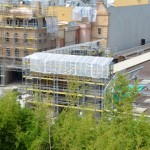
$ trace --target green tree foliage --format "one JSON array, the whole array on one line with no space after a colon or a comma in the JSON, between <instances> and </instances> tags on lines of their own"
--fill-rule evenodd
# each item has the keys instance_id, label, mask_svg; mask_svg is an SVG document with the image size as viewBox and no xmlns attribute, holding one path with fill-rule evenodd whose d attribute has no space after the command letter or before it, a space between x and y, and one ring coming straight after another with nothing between
<instances>
[{"instance_id":1,"label":"green tree foliage","mask_svg":"<svg viewBox=\"0 0 150 150\"><path fill-rule=\"evenodd\" d=\"M132 112L132 103L135 99L137 94L137 90L136 86L133 88L129 88L127 79L123 75L119 74L112 84L111 88L108 88L106 96L106 100L105 107L108 110L101 114L100 113L101 118L97 117L99 112L84 110L85 106L82 110L64 109L57 118L53 124L51 118L51 110L46 106L40 102L33 110L26 108L21 108L19 103L16 101L17 97L17 93L8 92L4 97L0 98L0 150L150 150L150 122L143 116L135 118ZM72 89L76 89L75 85Z\"/></svg>"},{"instance_id":2,"label":"green tree foliage","mask_svg":"<svg viewBox=\"0 0 150 150\"><path fill-rule=\"evenodd\" d=\"M79 115L79 111L75 110L67 110L63 111L61 115L58 118L55 124L52 128L52 132L53 148L57 150L80 150L84 149L91 150L133 150L135 149L146 150L150 149L150 125L149 121L145 118L141 116L140 118L134 118L132 111L132 103L135 99L137 95L137 87L136 85L132 88L129 87L129 83L125 76L118 74L111 85L111 88L108 89L106 96L106 100L105 107L108 110L102 114L100 119L98 120L93 116L95 116L94 112L83 111L83 115Z\"/></svg>"},{"instance_id":3,"label":"green tree foliage","mask_svg":"<svg viewBox=\"0 0 150 150\"><path fill-rule=\"evenodd\" d=\"M68 105L75 105L79 100L82 96L81 96L83 92L82 83L81 82L77 82L78 80L78 78L74 77L73 77L68 81L67 86L67 90L68 94L66 96L66 100L68 103Z\"/></svg>"},{"instance_id":4,"label":"green tree foliage","mask_svg":"<svg viewBox=\"0 0 150 150\"><path fill-rule=\"evenodd\" d=\"M90 145L93 140L96 136L95 128L96 126L96 122L93 116L91 115L94 115L90 112L83 113L82 117L77 110L64 110L58 118L58 119L54 125L53 124L52 130L53 148L56 149L64 150L65 149L67 150L86 149L88 145Z\"/></svg>"},{"instance_id":5,"label":"green tree foliage","mask_svg":"<svg viewBox=\"0 0 150 150\"><path fill-rule=\"evenodd\" d=\"M101 117L101 119L97 122L93 116L95 115L90 112L84 112L82 116L80 116L78 111L77 110L71 111L73 110L67 110L62 113L52 128L52 139L53 149L58 150L85 150L83 149L92 150L132 150L136 149L143 150L149 150L150 146L150 133L149 128L150 130L150 125L148 121L144 118L140 118L134 119L136 118L126 117L120 118L121 116L114 118L111 120Z\"/></svg>"},{"instance_id":6,"label":"green tree foliage","mask_svg":"<svg viewBox=\"0 0 150 150\"><path fill-rule=\"evenodd\" d=\"M48 126L46 116L46 109L42 107L44 106L37 107L35 111L25 108L21 108L19 103L16 101L17 97L17 93L9 92L6 95L0 99L0 150L13 150L17 149L20 150L24 150L28 149L29 150L37 150L46 149L48 144Z\"/></svg>"},{"instance_id":7,"label":"green tree foliage","mask_svg":"<svg viewBox=\"0 0 150 150\"><path fill-rule=\"evenodd\" d=\"M129 82L126 78L128 77L119 73L118 73L116 77L114 79L109 87L106 92L106 102L105 100L106 109L113 110L115 109L120 112L131 112L132 108L132 102L134 102L138 94L136 81L134 84L132 89L131 87L130 89Z\"/></svg>"}]
</instances>

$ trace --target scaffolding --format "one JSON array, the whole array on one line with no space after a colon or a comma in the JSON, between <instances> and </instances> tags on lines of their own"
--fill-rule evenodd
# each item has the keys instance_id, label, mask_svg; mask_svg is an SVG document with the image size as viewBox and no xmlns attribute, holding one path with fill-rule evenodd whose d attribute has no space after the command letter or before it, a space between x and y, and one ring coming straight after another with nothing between
<instances>
[{"instance_id":1,"label":"scaffolding","mask_svg":"<svg viewBox=\"0 0 150 150\"><path fill-rule=\"evenodd\" d=\"M111 80L111 76L112 62L113 58L105 57L81 56L62 54L45 53L35 53L31 55L27 56L23 58L23 70L24 74L23 76L25 80L25 85L27 93L33 95L33 99L46 102L55 107L57 113L59 113L59 108L69 106L74 107L80 107L82 106L89 107L93 106L95 110L96 109L100 110L103 108L104 90L107 83ZM61 105L61 107L58 106Z\"/></svg>"},{"instance_id":2,"label":"scaffolding","mask_svg":"<svg viewBox=\"0 0 150 150\"><path fill-rule=\"evenodd\" d=\"M34 0L30 2L28 1L20 1L22 2L16 1L8 1L0 3L0 33L1 31L0 38L0 62L1 72L0 70L1 76L1 85L4 86L6 85L6 77L7 79L6 72L9 71L17 71L22 72L22 57L26 56L35 52L52 49L56 48L58 44L58 25L57 14L54 12L48 12L48 6L46 2L42 1L34 1Z\"/></svg>"},{"instance_id":3,"label":"scaffolding","mask_svg":"<svg viewBox=\"0 0 150 150\"><path fill-rule=\"evenodd\" d=\"M27 56L23 58L23 77L25 81L24 84L26 93L33 97L27 102L32 105L35 105L44 102L48 106L53 108L56 116L58 115L60 111L64 108L68 108L80 110L87 110L99 112L103 112L104 108L104 103L108 89L114 89L112 84L116 76L113 69L114 69L113 58L109 57L103 57L107 55L106 51L110 49L102 49L98 41L93 41L95 42L91 42L69 46L52 50L44 51L40 53L35 53L31 55ZM128 72L124 71L123 74L128 74L127 78L129 81L137 79L138 73L142 68L141 67ZM103 55L99 52L103 51Z\"/></svg>"},{"instance_id":4,"label":"scaffolding","mask_svg":"<svg viewBox=\"0 0 150 150\"><path fill-rule=\"evenodd\" d=\"M44 51L43 52L47 53L62 54L74 55L87 56L97 56L112 57L113 55L112 50L111 52L110 48L102 47L101 44L101 40L97 40L97 41L88 42L79 44L72 45L63 47L50 50Z\"/></svg>"}]
</instances>

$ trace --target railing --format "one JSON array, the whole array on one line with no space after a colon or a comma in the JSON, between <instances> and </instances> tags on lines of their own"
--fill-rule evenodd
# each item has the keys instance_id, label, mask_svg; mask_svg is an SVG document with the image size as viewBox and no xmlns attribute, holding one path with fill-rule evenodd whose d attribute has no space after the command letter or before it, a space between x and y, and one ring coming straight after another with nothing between
<instances>
[{"instance_id":1,"label":"railing","mask_svg":"<svg viewBox=\"0 0 150 150\"><path fill-rule=\"evenodd\" d=\"M146 50L150 49L150 43L140 46L129 49L122 51L117 53L116 56L120 56L120 55L124 56L128 56L138 53L144 52Z\"/></svg>"}]
</instances>

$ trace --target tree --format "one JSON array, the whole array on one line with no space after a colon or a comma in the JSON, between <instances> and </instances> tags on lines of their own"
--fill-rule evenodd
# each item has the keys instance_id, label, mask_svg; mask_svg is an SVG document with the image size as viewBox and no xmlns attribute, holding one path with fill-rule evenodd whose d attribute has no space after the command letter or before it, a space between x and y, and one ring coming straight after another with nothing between
<instances>
[{"instance_id":1,"label":"tree","mask_svg":"<svg viewBox=\"0 0 150 150\"><path fill-rule=\"evenodd\" d=\"M14 149L23 150L29 150L40 149L38 150L46 149L44 150L49 149L48 135L47 110L46 110L44 105L42 105L33 110L26 108L21 108L19 103L15 100L17 100L17 93L11 92L7 92L5 96L0 99L0 149L3 150L11 150L9 149L16 150Z\"/></svg>"},{"instance_id":2,"label":"tree","mask_svg":"<svg viewBox=\"0 0 150 150\"><path fill-rule=\"evenodd\" d=\"M83 106L82 114L79 112L82 110L67 108L62 111L53 124L50 115L50 108L41 102L37 102L37 104L34 110L27 108L21 108L19 103L16 101L17 97L17 93L9 92L3 97L0 100L0 149L3 150L46 150L89 150L124 150L129 149L134 150L148 150L150 147L150 123L148 119L143 116L135 118L132 112L132 103L135 99L137 95L137 87L136 85L131 88L129 87L129 83L125 76L118 74L107 91L105 100L106 102L104 107L108 110L103 112L98 120L95 116L97 112L85 110Z\"/></svg>"},{"instance_id":3,"label":"tree","mask_svg":"<svg viewBox=\"0 0 150 150\"><path fill-rule=\"evenodd\" d=\"M113 82L113 87L107 90L105 108L108 110L100 116L102 117L97 121L94 117L94 112L84 111L83 115L81 117L78 110L68 110L63 111L61 115L60 115L55 123L52 128L52 134L51 132L53 143L53 148L57 150L68 150L76 149L80 150L84 149L93 150L93 149L98 150L115 150L138 149L149 149L150 145L150 125L149 121L145 118L141 116L140 118L134 118L132 111L132 103L135 99L137 95L137 88L136 84L131 88L129 87L129 83L125 76L119 73L116 78Z\"/></svg>"},{"instance_id":4,"label":"tree","mask_svg":"<svg viewBox=\"0 0 150 150\"><path fill-rule=\"evenodd\" d=\"M89 144L93 142L96 136L96 121L94 118L92 113L88 111L85 112L84 111L82 116L78 113L80 112L76 110L66 109L61 113L56 122L52 127L52 130L53 148L57 150L79 150L86 149Z\"/></svg>"}]
</instances>

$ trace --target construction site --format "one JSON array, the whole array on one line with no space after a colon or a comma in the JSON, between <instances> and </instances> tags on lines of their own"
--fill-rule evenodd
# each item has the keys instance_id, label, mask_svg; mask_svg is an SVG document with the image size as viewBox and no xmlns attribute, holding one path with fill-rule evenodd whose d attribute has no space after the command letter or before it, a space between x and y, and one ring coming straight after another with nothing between
<instances>
[{"instance_id":1,"label":"construction site","mask_svg":"<svg viewBox=\"0 0 150 150\"><path fill-rule=\"evenodd\" d=\"M36 100L45 101L55 106L57 114L59 113L59 109L66 106L71 106L75 107L80 106L94 105L95 108L100 110L103 106L104 92L105 87L110 80L112 75L111 71L112 62L113 58L107 57L111 55L111 51L109 49L101 47L100 41L95 41L87 43L75 45L57 49L58 31L58 22L56 12L48 12L48 7L44 2L38 1L32 1L29 3L23 1L16 3L10 1L0 4L0 11L1 20L0 29L0 58L1 88L12 82L18 82L22 83L24 93L31 95L32 99L36 98Z\"/></svg>"},{"instance_id":2,"label":"construction site","mask_svg":"<svg viewBox=\"0 0 150 150\"><path fill-rule=\"evenodd\" d=\"M107 90L113 90L113 81L117 73L121 72L127 76L128 80L132 82L137 79L139 72L143 67L138 65L139 59L137 58L128 59L116 64L114 62L114 54L110 49L106 48L102 48L99 41L87 42L89 43L78 44L41 52L34 53L23 58L23 77L24 81L23 83L26 93L31 97L28 101L29 104L36 105L37 103L44 102L49 106L55 109L55 115L58 115L62 109L67 107L80 110L84 109L99 112L103 110L105 103ZM147 61L145 55L147 54L143 54L143 56L139 56L142 64L142 62ZM123 63L122 67L119 65ZM136 67L132 69L133 66L137 66ZM126 68L132 68L129 70Z\"/></svg>"},{"instance_id":3,"label":"construction site","mask_svg":"<svg viewBox=\"0 0 150 150\"><path fill-rule=\"evenodd\" d=\"M137 65L150 60L149 53L129 59L126 56L126 54L131 55L149 50L150 49L150 45L145 45L132 49L127 50L122 53L117 53L116 51L103 46L104 39L100 38L99 40L72 45L58 48L58 21L56 11L49 12L47 4L40 1L32 1L29 4L23 1L16 3L8 2L0 5L0 40L0 73L1 87L4 87L13 81L15 86L18 81L21 85L21 96L26 95L29 99L24 99L24 102L33 105L37 103L44 102L49 106L53 108L56 117L62 109L66 107L77 109L83 109L83 107L89 110L101 111L104 107L105 95L108 88L113 88L112 82L118 72L123 72L124 74L128 74L128 80L133 80L137 79L138 74L142 67ZM120 61L124 61L116 64L115 63Z\"/></svg>"},{"instance_id":4,"label":"construction site","mask_svg":"<svg viewBox=\"0 0 150 150\"><path fill-rule=\"evenodd\" d=\"M98 41L97 41L71 46L66 47L32 54L23 58L23 70L24 74L23 76L25 81L24 83L25 88L29 95L31 95L37 99L37 94L40 101L44 101L53 106L57 107L57 113L59 113L59 108L70 106L74 107L81 106L94 106L94 108L99 110L103 108L104 91L106 86L111 79L112 75L112 62L113 58L108 57L104 57L105 51L101 49Z\"/></svg>"},{"instance_id":5,"label":"construction site","mask_svg":"<svg viewBox=\"0 0 150 150\"><path fill-rule=\"evenodd\" d=\"M51 49L58 47L57 46L58 22L56 14L54 12L50 12L48 13L46 4L39 1L33 1L29 3L27 3L24 1L14 3L11 1L9 1L4 3L0 4L0 18L1 16L0 25L0 53L1 75L1 86L4 86L10 82L18 80L22 82L22 57L26 56L33 53Z\"/></svg>"}]
</instances>

